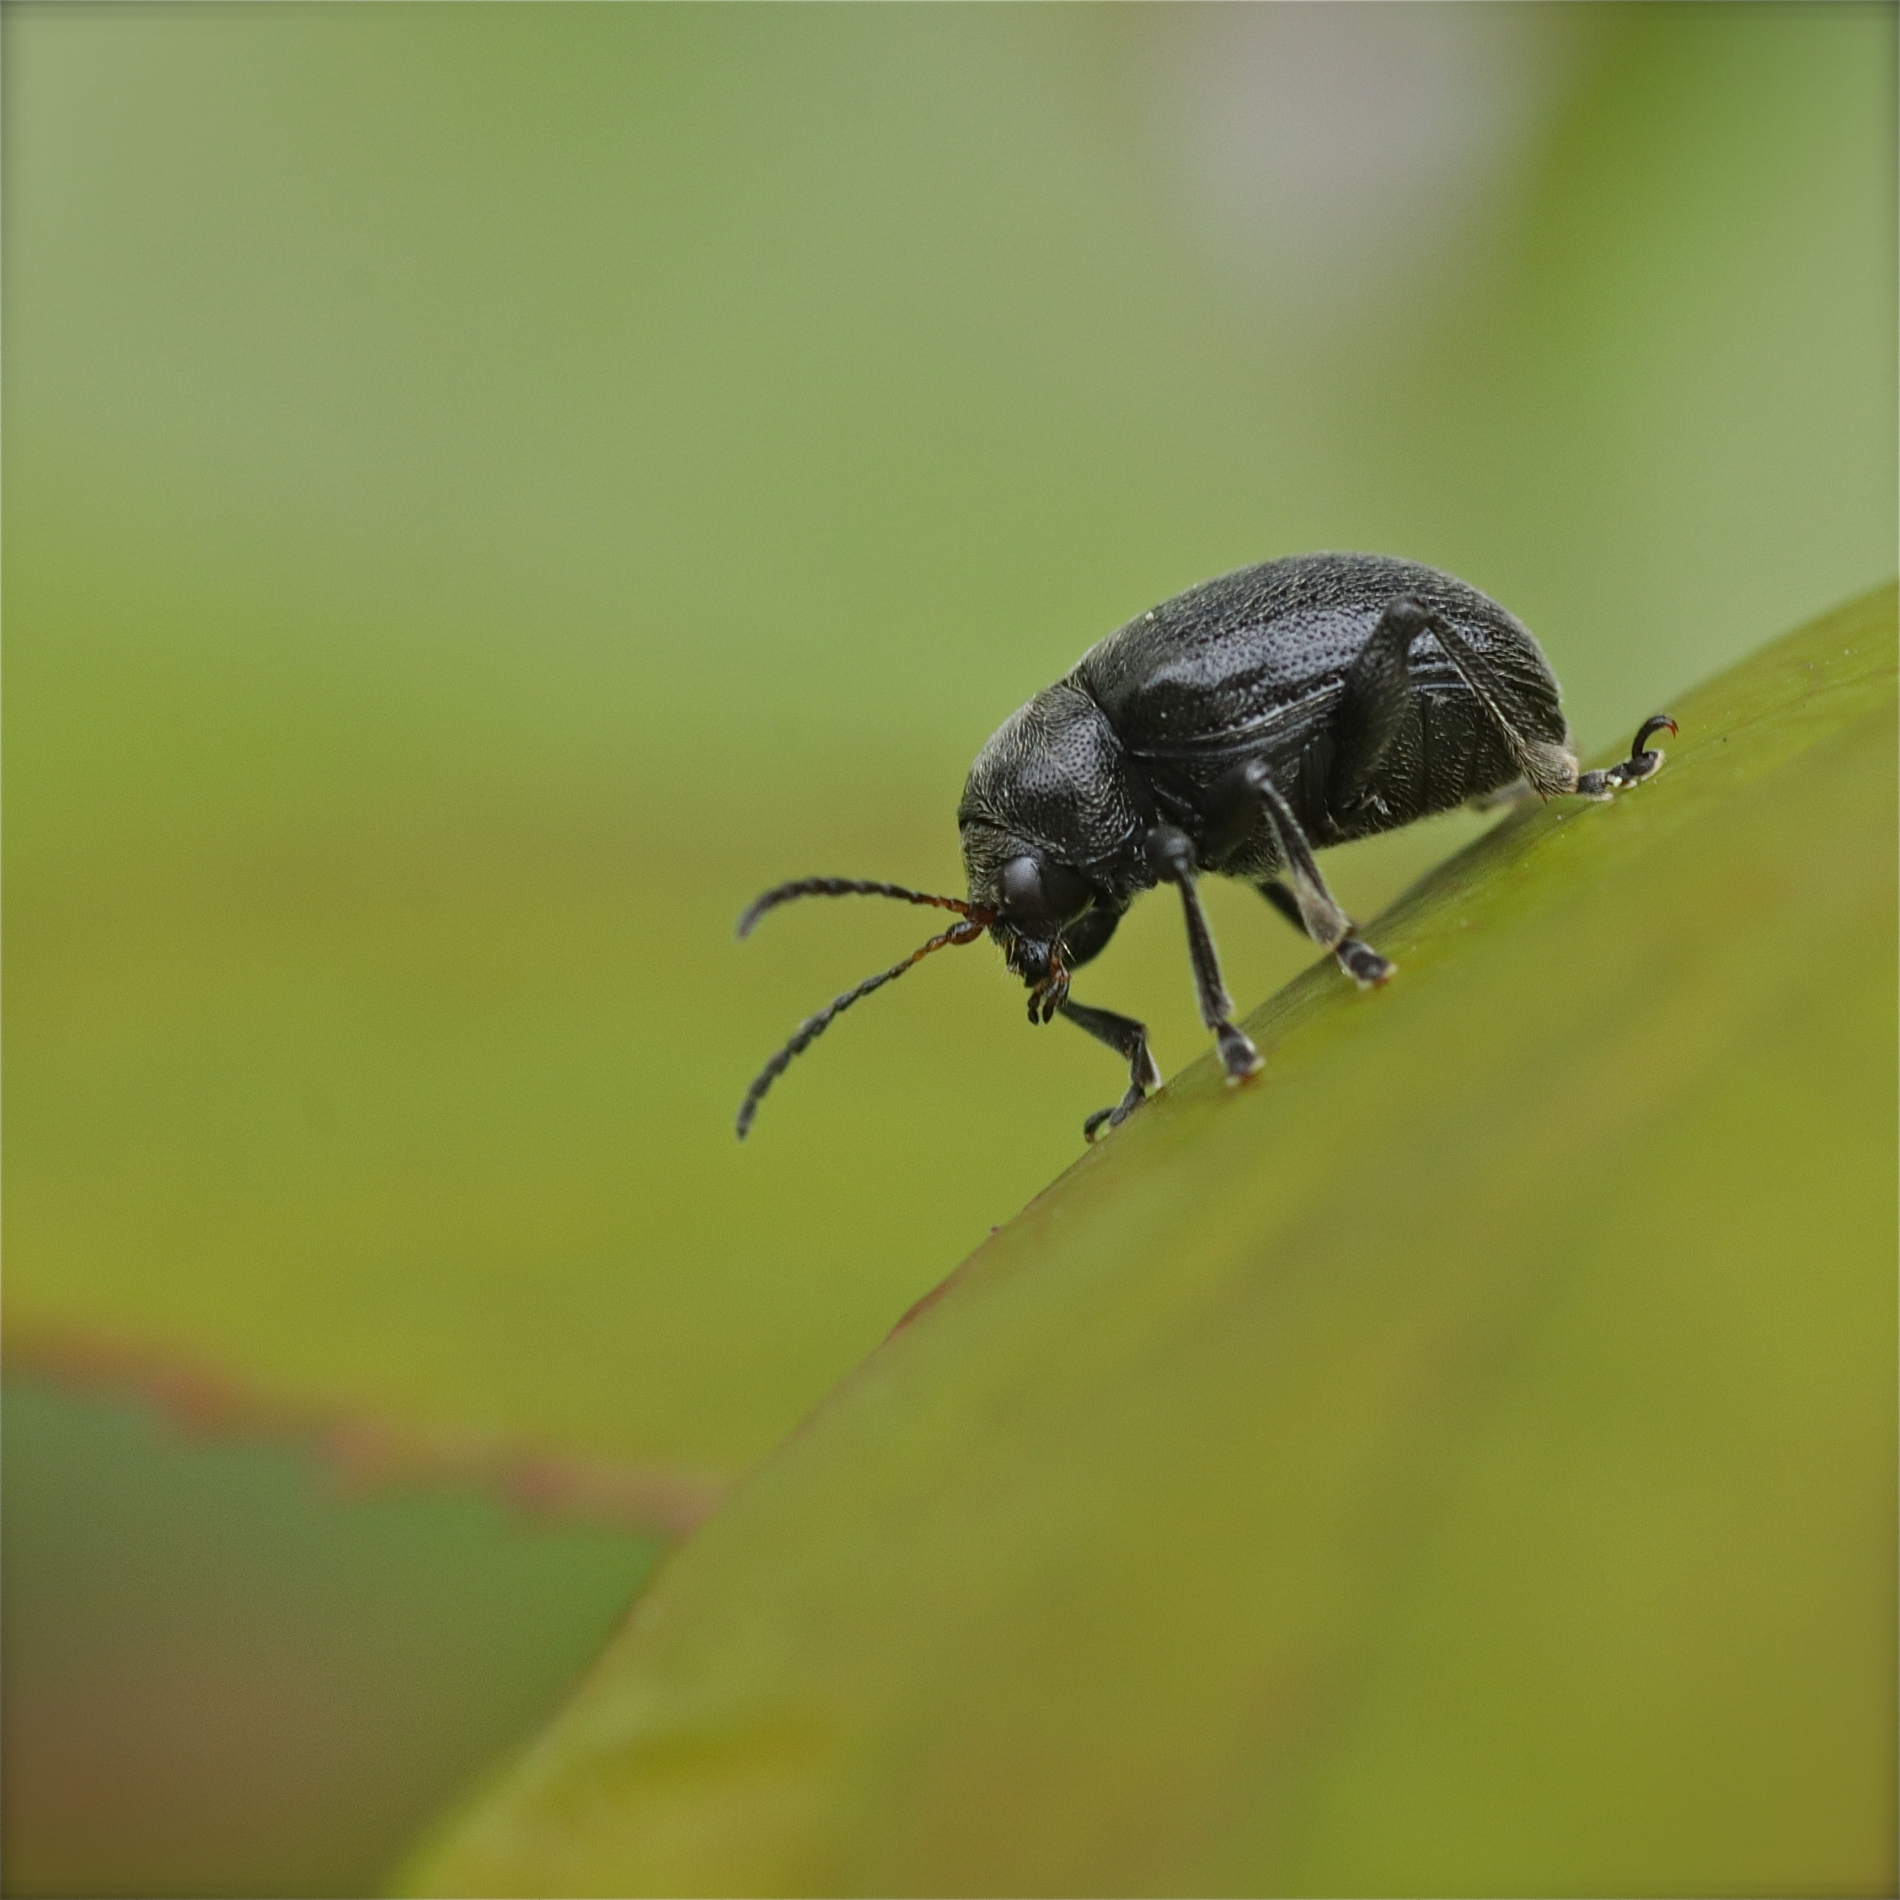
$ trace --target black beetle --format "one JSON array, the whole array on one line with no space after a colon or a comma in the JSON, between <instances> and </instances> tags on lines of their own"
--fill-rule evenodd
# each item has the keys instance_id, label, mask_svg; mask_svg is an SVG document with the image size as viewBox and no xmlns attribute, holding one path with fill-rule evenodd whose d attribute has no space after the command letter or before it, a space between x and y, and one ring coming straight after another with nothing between
<instances>
[{"instance_id":1,"label":"black beetle","mask_svg":"<svg viewBox=\"0 0 1900 1900\"><path fill-rule=\"evenodd\" d=\"M1422 564L1367 554L1327 553L1262 562L1197 586L1150 610L1092 647L1069 674L1014 713L980 750L957 813L970 892L967 901L873 881L802 879L768 890L738 920L742 939L771 908L803 895L877 894L960 913L958 923L810 1017L752 1082L736 1119L742 1139L770 1085L840 1012L940 948L991 935L1028 988L1032 1023L1063 1015L1128 1060L1131 1080L1122 1101L1087 1118L1085 1136L1123 1120L1161 1080L1140 1022L1068 1000L1072 973L1101 953L1133 898L1164 880L1180 889L1199 1006L1232 1084L1261 1068L1257 1049L1236 1025L1194 879L1202 870L1245 879L1365 988L1386 982L1396 967L1363 942L1323 882L1313 851L1516 790L1604 799L1655 774L1665 756L1646 741L1676 723L1664 714L1644 721L1625 762L1580 774L1552 672L1531 633L1507 611L1471 586Z\"/></svg>"}]
</instances>

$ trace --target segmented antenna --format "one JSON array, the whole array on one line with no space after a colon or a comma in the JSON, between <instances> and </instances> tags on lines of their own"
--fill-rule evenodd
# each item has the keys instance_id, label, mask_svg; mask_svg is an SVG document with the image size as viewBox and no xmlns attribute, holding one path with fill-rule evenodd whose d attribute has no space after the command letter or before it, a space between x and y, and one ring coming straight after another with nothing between
<instances>
[{"instance_id":1,"label":"segmented antenna","mask_svg":"<svg viewBox=\"0 0 1900 1900\"><path fill-rule=\"evenodd\" d=\"M806 1020L788 1042L769 1061L750 1085L736 1118L736 1133L744 1140L762 1099L793 1058L802 1053L838 1015L867 995L900 976L926 956L946 946L965 944L979 940L987 926L987 917L954 900L921 896L892 886L852 884L842 880L808 880L800 884L786 886L758 901L748 918L768 907L768 902L802 894L845 894L862 891L901 896L908 900L952 907L971 913L890 968L864 980Z\"/></svg>"},{"instance_id":2,"label":"segmented antenna","mask_svg":"<svg viewBox=\"0 0 1900 1900\"><path fill-rule=\"evenodd\" d=\"M743 941L767 912L798 897L811 896L875 895L953 911L987 926L993 919L993 912L952 897L925 893L891 883L823 877L795 880L773 888L758 897L737 920L736 936Z\"/></svg>"}]
</instances>

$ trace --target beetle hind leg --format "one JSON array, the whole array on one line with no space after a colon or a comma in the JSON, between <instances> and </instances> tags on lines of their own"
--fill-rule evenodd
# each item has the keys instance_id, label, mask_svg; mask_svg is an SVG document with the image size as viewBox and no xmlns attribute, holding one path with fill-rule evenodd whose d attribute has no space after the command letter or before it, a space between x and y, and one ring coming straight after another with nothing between
<instances>
[{"instance_id":1,"label":"beetle hind leg","mask_svg":"<svg viewBox=\"0 0 1900 1900\"><path fill-rule=\"evenodd\" d=\"M1093 1113L1083 1123L1084 1138L1092 1142L1102 1126L1117 1127L1161 1082L1160 1072L1148 1047L1144 1024L1115 1013L1063 1000L1058 1006L1059 1013L1124 1057L1130 1063L1130 1083L1120 1103Z\"/></svg>"},{"instance_id":2,"label":"beetle hind leg","mask_svg":"<svg viewBox=\"0 0 1900 1900\"><path fill-rule=\"evenodd\" d=\"M1346 811L1361 806L1372 792L1381 763L1403 727L1414 695L1406 657L1414 640L1430 626L1430 616L1418 602L1403 597L1387 606L1367 641L1347 670L1336 732L1337 751L1332 772L1331 796L1335 810Z\"/></svg>"},{"instance_id":3,"label":"beetle hind leg","mask_svg":"<svg viewBox=\"0 0 1900 1900\"><path fill-rule=\"evenodd\" d=\"M1356 723L1374 737L1382 730L1382 719L1395 724L1397 700L1410 691L1404 657L1419 634L1431 633L1467 688L1480 703L1532 791L1544 798L1578 790L1578 761L1568 745L1539 735L1537 710L1518 684L1446 617L1408 596L1389 602L1366 645L1347 674L1347 705L1357 713ZM1359 768L1367 775L1376 759Z\"/></svg>"}]
</instances>

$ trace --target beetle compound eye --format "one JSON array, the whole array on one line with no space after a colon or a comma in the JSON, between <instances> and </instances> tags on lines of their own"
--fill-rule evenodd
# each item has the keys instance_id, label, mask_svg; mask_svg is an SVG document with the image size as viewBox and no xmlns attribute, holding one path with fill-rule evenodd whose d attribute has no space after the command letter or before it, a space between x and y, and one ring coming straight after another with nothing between
<instances>
[{"instance_id":1,"label":"beetle compound eye","mask_svg":"<svg viewBox=\"0 0 1900 1900\"><path fill-rule=\"evenodd\" d=\"M1021 855L1006 862L999 877L1005 921L1026 934L1046 936L1083 911L1090 901L1091 891L1085 880L1065 866L1030 855Z\"/></svg>"},{"instance_id":2,"label":"beetle compound eye","mask_svg":"<svg viewBox=\"0 0 1900 1900\"><path fill-rule=\"evenodd\" d=\"M1011 922L1026 921L1039 915L1044 905L1042 879L1036 859L1020 855L1004 864L999 880L1003 909Z\"/></svg>"}]
</instances>

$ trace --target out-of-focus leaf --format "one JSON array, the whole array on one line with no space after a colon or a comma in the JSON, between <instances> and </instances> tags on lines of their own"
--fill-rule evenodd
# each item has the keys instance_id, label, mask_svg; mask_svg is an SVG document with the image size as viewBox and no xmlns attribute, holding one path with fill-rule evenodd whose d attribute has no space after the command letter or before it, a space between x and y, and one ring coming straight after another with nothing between
<instances>
[{"instance_id":1,"label":"out-of-focus leaf","mask_svg":"<svg viewBox=\"0 0 1900 1900\"><path fill-rule=\"evenodd\" d=\"M1684 728L1662 777L1607 808L1568 802L1519 815L1435 874L1374 929L1402 973L1373 997L1316 968L1254 1016L1267 1070L1237 1094L1203 1061L979 1250L676 1558L565 1714L418 1869L415 1888L436 1893L1530 1893L1890 1891L1894 1873L1894 598L1888 591L1820 620L1673 706Z\"/></svg>"},{"instance_id":2,"label":"out-of-focus leaf","mask_svg":"<svg viewBox=\"0 0 1900 1900\"><path fill-rule=\"evenodd\" d=\"M185 1440L131 1401L77 1398L10 1379L0 1395L5 1631L0 1717L6 1740L0 1891L31 1896L343 1896L374 1892L392 1857L441 1806L548 1713L608 1635L660 1552L655 1541L599 1526L525 1527L519 1514L480 1496L338 1495L301 1449Z\"/></svg>"}]
</instances>

